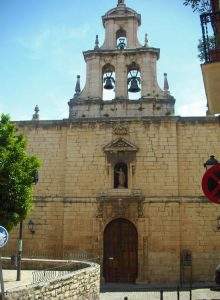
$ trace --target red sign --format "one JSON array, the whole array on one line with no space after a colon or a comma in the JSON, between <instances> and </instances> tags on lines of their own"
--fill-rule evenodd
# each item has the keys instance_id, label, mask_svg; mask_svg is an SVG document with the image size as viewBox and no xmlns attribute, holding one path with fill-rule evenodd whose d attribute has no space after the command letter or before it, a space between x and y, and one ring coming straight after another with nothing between
<instances>
[{"instance_id":1,"label":"red sign","mask_svg":"<svg viewBox=\"0 0 220 300\"><path fill-rule=\"evenodd\" d=\"M215 203L220 204L220 163L215 165L214 166L207 170L203 177L202 182L202 187L204 194L211 202Z\"/></svg>"}]
</instances>

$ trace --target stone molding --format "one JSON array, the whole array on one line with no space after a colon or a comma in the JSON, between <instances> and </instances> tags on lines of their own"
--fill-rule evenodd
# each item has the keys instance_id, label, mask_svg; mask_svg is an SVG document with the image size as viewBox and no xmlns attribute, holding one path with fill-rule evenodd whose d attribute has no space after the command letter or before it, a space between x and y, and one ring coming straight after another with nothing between
<instances>
[{"instance_id":1,"label":"stone molding","mask_svg":"<svg viewBox=\"0 0 220 300\"><path fill-rule=\"evenodd\" d=\"M97 218L107 219L112 218L120 218L118 217L130 218L131 216L129 215L132 209L132 217L136 216L136 218L140 218L144 217L143 204L144 198L140 190L123 190L117 189L119 190L111 190L107 193L103 193L97 198L98 202L98 209Z\"/></svg>"},{"instance_id":2,"label":"stone molding","mask_svg":"<svg viewBox=\"0 0 220 300\"><path fill-rule=\"evenodd\" d=\"M125 152L137 152L138 150L138 148L132 143L123 138L119 138L115 140L106 145L103 149L103 150L106 154L110 153L114 153Z\"/></svg>"},{"instance_id":3,"label":"stone molding","mask_svg":"<svg viewBox=\"0 0 220 300\"><path fill-rule=\"evenodd\" d=\"M65 204L84 203L90 204L95 204L99 203L100 199L100 197L104 197L104 198L109 196L112 197L117 196L112 194L113 189L110 189L110 194L107 192L100 193L97 197L64 197L60 197L40 196L36 196L34 197L34 201L38 203L56 202L60 202ZM148 203L205 203L209 204L209 203L208 199L204 196L166 196L162 197L158 196L146 197L143 195L143 204ZM123 197L127 197L127 196L124 191L129 194L131 190L125 190L121 190L119 195L118 196ZM133 191L130 195L134 198L136 193L140 190L132 190Z\"/></svg>"},{"instance_id":4,"label":"stone molding","mask_svg":"<svg viewBox=\"0 0 220 300\"><path fill-rule=\"evenodd\" d=\"M142 48L128 49L124 49L122 54L124 55L142 53L151 53L157 56L157 59L161 58L160 57L160 49L158 48L150 47L146 48L144 47L140 47ZM103 55L118 55L118 50L116 49L104 49L100 48L96 50L88 50L83 52L84 58L87 59L93 56L98 54L98 55L102 54Z\"/></svg>"},{"instance_id":5,"label":"stone molding","mask_svg":"<svg viewBox=\"0 0 220 300\"><path fill-rule=\"evenodd\" d=\"M116 136L117 135L121 136L126 135L129 133L129 128L127 124L123 123L117 123L113 125L113 132Z\"/></svg>"},{"instance_id":6,"label":"stone molding","mask_svg":"<svg viewBox=\"0 0 220 300\"><path fill-rule=\"evenodd\" d=\"M56 120L41 120L37 122L29 121L15 121L14 124L21 128L25 127L34 128L39 128L46 129L52 127L57 127L57 129L61 129L63 127L67 127L76 126L82 124L86 124L90 125L91 123L104 124L102 123L109 124L121 121L129 123L140 121L150 123L154 123L171 122L189 125L194 123L203 124L209 123L211 124L216 123L220 124L220 116L189 117L171 116L149 116L140 118L134 117L112 117L108 118L104 117L100 118L80 118L69 120L70 119Z\"/></svg>"}]
</instances>

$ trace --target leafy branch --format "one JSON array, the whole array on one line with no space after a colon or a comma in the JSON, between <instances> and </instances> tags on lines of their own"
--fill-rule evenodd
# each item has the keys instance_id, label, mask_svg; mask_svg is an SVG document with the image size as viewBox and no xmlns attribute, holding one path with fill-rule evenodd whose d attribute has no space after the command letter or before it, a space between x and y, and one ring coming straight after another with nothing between
<instances>
[{"instance_id":1,"label":"leafy branch","mask_svg":"<svg viewBox=\"0 0 220 300\"><path fill-rule=\"evenodd\" d=\"M32 206L33 196L33 184L41 162L34 156L29 155L26 150L27 145L24 136L18 133L16 127L10 120L9 115L2 115L0 119L0 225L4 226L9 230L10 230L26 217Z\"/></svg>"},{"instance_id":2,"label":"leafy branch","mask_svg":"<svg viewBox=\"0 0 220 300\"><path fill-rule=\"evenodd\" d=\"M209 12L211 11L211 5L210 0L184 0L184 5L187 6L191 6L194 12L196 12L196 11L200 13Z\"/></svg>"}]
</instances>

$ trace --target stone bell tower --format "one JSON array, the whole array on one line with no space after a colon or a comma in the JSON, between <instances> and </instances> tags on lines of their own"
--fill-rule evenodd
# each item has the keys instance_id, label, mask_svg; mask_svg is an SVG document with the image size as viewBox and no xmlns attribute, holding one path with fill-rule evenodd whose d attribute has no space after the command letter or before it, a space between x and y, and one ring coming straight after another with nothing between
<instances>
[{"instance_id":1,"label":"stone bell tower","mask_svg":"<svg viewBox=\"0 0 220 300\"><path fill-rule=\"evenodd\" d=\"M77 82L74 96L69 102L69 119L79 118L122 117L165 116L174 115L174 109L175 99L170 95L168 82L166 72L164 75L164 90L160 88L157 81L156 64L160 54L160 50L149 46L147 35L145 37L145 41L143 45L138 41L138 29L141 24L141 15L131 8L127 7L124 0L118 0L117 7L110 10L101 18L105 29L105 39L104 44L100 47L98 36L96 36L94 49L84 52L84 58L87 65L86 78L86 83L84 88L81 92L80 83L80 76L77 76Z\"/></svg>"}]
</instances>

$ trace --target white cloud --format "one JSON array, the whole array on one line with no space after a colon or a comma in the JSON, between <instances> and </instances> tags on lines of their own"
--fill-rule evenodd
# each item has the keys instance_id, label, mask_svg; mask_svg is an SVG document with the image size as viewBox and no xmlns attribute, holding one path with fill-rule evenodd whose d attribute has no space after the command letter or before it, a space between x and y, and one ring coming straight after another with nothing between
<instances>
[{"instance_id":1,"label":"white cloud","mask_svg":"<svg viewBox=\"0 0 220 300\"><path fill-rule=\"evenodd\" d=\"M197 73L194 74L184 78L177 78L177 82L175 86L175 90L174 95L176 99L176 115L187 116L204 116L206 115L207 105L207 101L203 83L202 80L202 76L199 69L198 71L197 69Z\"/></svg>"},{"instance_id":2,"label":"white cloud","mask_svg":"<svg viewBox=\"0 0 220 300\"><path fill-rule=\"evenodd\" d=\"M181 106L178 108L176 113L177 115L186 116L205 116L206 114L206 107L202 106L200 101L196 102L190 103L189 104L185 104Z\"/></svg>"},{"instance_id":3,"label":"white cloud","mask_svg":"<svg viewBox=\"0 0 220 300\"><path fill-rule=\"evenodd\" d=\"M52 51L56 51L64 47L65 44L69 41L73 42L74 40L82 38L86 36L90 28L88 24L85 24L80 27L76 28L71 28L65 25L55 26L48 28L42 29L34 35L16 38L15 42L17 43L26 50L29 51L29 55L33 59L39 59L47 53L49 48Z\"/></svg>"},{"instance_id":4,"label":"white cloud","mask_svg":"<svg viewBox=\"0 0 220 300\"><path fill-rule=\"evenodd\" d=\"M45 112L47 111L50 115L50 116L46 114L42 111L42 119L46 119L51 118L52 115L53 117L53 119L59 119L68 118L68 106L67 101L64 100L64 97L60 96L55 95L57 94L51 93L47 95L48 105L48 107ZM52 111L50 111L49 106L51 106L52 105L53 107Z\"/></svg>"}]
</instances>

